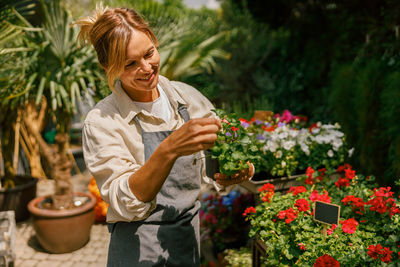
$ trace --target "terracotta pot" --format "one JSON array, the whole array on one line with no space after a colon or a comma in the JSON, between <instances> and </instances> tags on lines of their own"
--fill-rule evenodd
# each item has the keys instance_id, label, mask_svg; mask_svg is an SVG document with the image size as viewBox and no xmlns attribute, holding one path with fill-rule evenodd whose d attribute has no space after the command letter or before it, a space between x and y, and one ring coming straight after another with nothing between
<instances>
[{"instance_id":1,"label":"terracotta pot","mask_svg":"<svg viewBox=\"0 0 400 267\"><path fill-rule=\"evenodd\" d=\"M39 242L45 250L51 253L67 253L78 249L84 246L89 240L91 227L94 222L94 207L96 203L96 199L90 194L76 191L75 196L84 196L89 198L89 201L82 205L73 209L65 210L51 210L38 207L39 203L40 203L51 196L45 196L36 198L29 202L28 208L32 215L32 222Z\"/></svg>"},{"instance_id":2,"label":"terracotta pot","mask_svg":"<svg viewBox=\"0 0 400 267\"><path fill-rule=\"evenodd\" d=\"M24 175L16 175L15 178L16 187L5 189L0 189L0 211L14 210L15 214L15 219L17 222L25 220L29 218L30 214L27 208L28 203L34 198L36 197L36 187L38 179L30 176Z\"/></svg>"}]
</instances>

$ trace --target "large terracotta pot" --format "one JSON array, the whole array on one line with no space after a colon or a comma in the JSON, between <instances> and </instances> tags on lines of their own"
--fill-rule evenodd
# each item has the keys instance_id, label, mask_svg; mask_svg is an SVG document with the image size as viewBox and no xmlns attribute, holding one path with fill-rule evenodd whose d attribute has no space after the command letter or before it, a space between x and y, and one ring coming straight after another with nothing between
<instances>
[{"instance_id":1,"label":"large terracotta pot","mask_svg":"<svg viewBox=\"0 0 400 267\"><path fill-rule=\"evenodd\" d=\"M36 197L36 187L38 179L30 176L24 175L17 175L14 180L15 180L16 187L5 189L0 189L0 211L14 210L15 214L15 219L17 222L25 220L29 218L30 214L27 208L28 203L34 198Z\"/></svg>"},{"instance_id":2,"label":"large terracotta pot","mask_svg":"<svg viewBox=\"0 0 400 267\"><path fill-rule=\"evenodd\" d=\"M51 253L67 253L78 249L84 246L89 240L91 227L94 222L94 207L96 203L96 199L90 194L76 191L75 196L80 197L86 197L90 200L82 205L73 209L65 210L51 210L38 207L38 205L47 199L49 199L49 196L39 197L34 199L29 203L28 208L32 215L33 223L37 238L39 242L45 250Z\"/></svg>"}]
</instances>

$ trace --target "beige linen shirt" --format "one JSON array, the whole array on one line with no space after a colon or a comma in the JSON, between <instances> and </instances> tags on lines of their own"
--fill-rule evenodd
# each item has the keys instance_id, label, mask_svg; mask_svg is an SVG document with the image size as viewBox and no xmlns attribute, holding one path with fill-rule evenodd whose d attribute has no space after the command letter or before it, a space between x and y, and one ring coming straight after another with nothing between
<instances>
[{"instance_id":1,"label":"beige linen shirt","mask_svg":"<svg viewBox=\"0 0 400 267\"><path fill-rule=\"evenodd\" d=\"M129 188L128 178L145 163L144 146L142 142L141 131L133 119L137 115L145 131L161 131L176 130L184 124L184 120L177 111L178 103L185 105L191 118L216 117L211 110L214 108L210 101L194 88L181 82L171 81L160 75L159 82L169 100L173 110L170 121L167 122L139 108L122 89L120 81L116 82L114 92L102 100L89 112L85 120L83 130L83 150L85 162L90 173L94 176L102 197L109 205L107 216L107 222L143 220L148 217L156 206L156 198L149 202L142 202L137 199ZM202 171L201 176L206 183L213 184L218 191L223 190L214 181L205 175L205 163L203 152L198 152L198 158L202 160Z\"/></svg>"}]
</instances>

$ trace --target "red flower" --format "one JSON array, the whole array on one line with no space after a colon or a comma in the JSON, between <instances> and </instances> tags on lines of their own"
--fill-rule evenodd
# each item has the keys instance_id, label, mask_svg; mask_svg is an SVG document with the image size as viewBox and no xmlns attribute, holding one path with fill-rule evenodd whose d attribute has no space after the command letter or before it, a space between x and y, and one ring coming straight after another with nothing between
<instances>
[{"instance_id":1,"label":"red flower","mask_svg":"<svg viewBox=\"0 0 400 267\"><path fill-rule=\"evenodd\" d=\"M288 224L297 218L297 211L293 210L293 208L290 208L286 210L279 211L278 218L281 219L285 219L285 223Z\"/></svg>"},{"instance_id":2,"label":"red flower","mask_svg":"<svg viewBox=\"0 0 400 267\"><path fill-rule=\"evenodd\" d=\"M268 183L264 184L261 188L258 189L259 192L268 191L266 192L274 191L275 186L274 185L270 183Z\"/></svg>"},{"instance_id":3,"label":"red flower","mask_svg":"<svg viewBox=\"0 0 400 267\"><path fill-rule=\"evenodd\" d=\"M325 193L320 195L317 190L314 190L311 194L309 198L312 202L318 201L317 200L322 202L331 203L331 200L329 196L328 197L328 193L326 190Z\"/></svg>"},{"instance_id":4,"label":"red flower","mask_svg":"<svg viewBox=\"0 0 400 267\"><path fill-rule=\"evenodd\" d=\"M251 213L256 213L256 211L254 207L249 207L247 208L246 208L243 214L243 216L246 216Z\"/></svg>"},{"instance_id":5,"label":"red flower","mask_svg":"<svg viewBox=\"0 0 400 267\"><path fill-rule=\"evenodd\" d=\"M335 267L340 266L339 262L335 259L329 255L325 254L325 255L319 257L315 262L313 266L316 267Z\"/></svg>"},{"instance_id":6,"label":"red flower","mask_svg":"<svg viewBox=\"0 0 400 267\"><path fill-rule=\"evenodd\" d=\"M377 244L376 246L374 245L370 245L368 248L367 255L376 260L379 259L383 262L387 263L391 262L391 255L393 251L392 251L387 247L382 247L381 244Z\"/></svg>"},{"instance_id":7,"label":"red flower","mask_svg":"<svg viewBox=\"0 0 400 267\"><path fill-rule=\"evenodd\" d=\"M304 244L300 243L298 245L300 250L301 250L305 251L306 249Z\"/></svg>"},{"instance_id":8,"label":"red flower","mask_svg":"<svg viewBox=\"0 0 400 267\"><path fill-rule=\"evenodd\" d=\"M337 228L337 225L336 224L332 224L330 229L327 230L327 234L330 235L334 232L333 231Z\"/></svg>"},{"instance_id":9,"label":"red flower","mask_svg":"<svg viewBox=\"0 0 400 267\"><path fill-rule=\"evenodd\" d=\"M356 230L359 223L355 220L355 219L351 218L344 221L341 221L342 225L342 228L343 232L351 234L353 234Z\"/></svg>"},{"instance_id":10,"label":"red flower","mask_svg":"<svg viewBox=\"0 0 400 267\"><path fill-rule=\"evenodd\" d=\"M335 181L335 185L340 188L343 187L348 187L349 185L349 179L345 178L339 178L337 181L336 183Z\"/></svg>"},{"instance_id":11,"label":"red flower","mask_svg":"<svg viewBox=\"0 0 400 267\"><path fill-rule=\"evenodd\" d=\"M275 128L273 125L268 127L265 125L264 125L261 127L264 131L268 132L272 132L276 129Z\"/></svg>"},{"instance_id":12,"label":"red flower","mask_svg":"<svg viewBox=\"0 0 400 267\"><path fill-rule=\"evenodd\" d=\"M387 263L391 262L391 255L393 251L391 251L388 247L384 247L382 251L381 250L382 258L381 256L381 261Z\"/></svg>"},{"instance_id":13,"label":"red flower","mask_svg":"<svg viewBox=\"0 0 400 267\"><path fill-rule=\"evenodd\" d=\"M352 169L352 166L349 164L345 163L345 164L340 166L337 168L337 172L341 173L342 172L346 169Z\"/></svg>"},{"instance_id":14,"label":"red flower","mask_svg":"<svg viewBox=\"0 0 400 267\"><path fill-rule=\"evenodd\" d=\"M232 131L235 132L240 129L237 127L233 127L235 126L231 127Z\"/></svg>"},{"instance_id":15,"label":"red flower","mask_svg":"<svg viewBox=\"0 0 400 267\"><path fill-rule=\"evenodd\" d=\"M353 179L355 176L355 171L350 169L346 169L344 170L345 172L345 177L348 179Z\"/></svg>"},{"instance_id":16,"label":"red flower","mask_svg":"<svg viewBox=\"0 0 400 267\"><path fill-rule=\"evenodd\" d=\"M358 214L363 215L363 211L365 210L364 206L365 204L362 198L359 198L352 195L349 195L342 199L342 202L346 205L350 203L351 206L353 211Z\"/></svg>"},{"instance_id":17,"label":"red flower","mask_svg":"<svg viewBox=\"0 0 400 267\"><path fill-rule=\"evenodd\" d=\"M370 245L367 252L368 256L369 256L374 259L376 259L380 258L380 252L382 248L383 247L379 244L375 246L374 245Z\"/></svg>"},{"instance_id":18,"label":"red flower","mask_svg":"<svg viewBox=\"0 0 400 267\"><path fill-rule=\"evenodd\" d=\"M299 211L303 211L304 212L309 210L310 209L309 202L305 199L297 199L295 203L295 207L297 207Z\"/></svg>"},{"instance_id":19,"label":"red flower","mask_svg":"<svg viewBox=\"0 0 400 267\"><path fill-rule=\"evenodd\" d=\"M288 193L292 192L293 194L293 196L295 196L303 192L307 192L307 190L304 186L300 186L294 187L292 186L287 193Z\"/></svg>"}]
</instances>

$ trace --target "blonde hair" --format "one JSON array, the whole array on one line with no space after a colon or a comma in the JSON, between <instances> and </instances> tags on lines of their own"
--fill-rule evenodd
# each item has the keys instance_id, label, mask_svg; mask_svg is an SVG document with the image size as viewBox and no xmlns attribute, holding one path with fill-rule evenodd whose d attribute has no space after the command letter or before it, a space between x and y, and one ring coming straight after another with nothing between
<instances>
[{"instance_id":1,"label":"blonde hair","mask_svg":"<svg viewBox=\"0 0 400 267\"><path fill-rule=\"evenodd\" d=\"M124 70L126 58L126 50L133 31L137 30L148 34L157 47L159 45L156 37L145 20L141 17L139 13L132 9L128 8L111 8L105 7L101 4L96 6L95 12L90 16L80 19L72 24L80 26L80 31L77 38L83 43L90 43L95 48L99 62L105 69L107 74L108 83L111 89L113 89L115 79L119 77Z\"/></svg>"}]
</instances>

